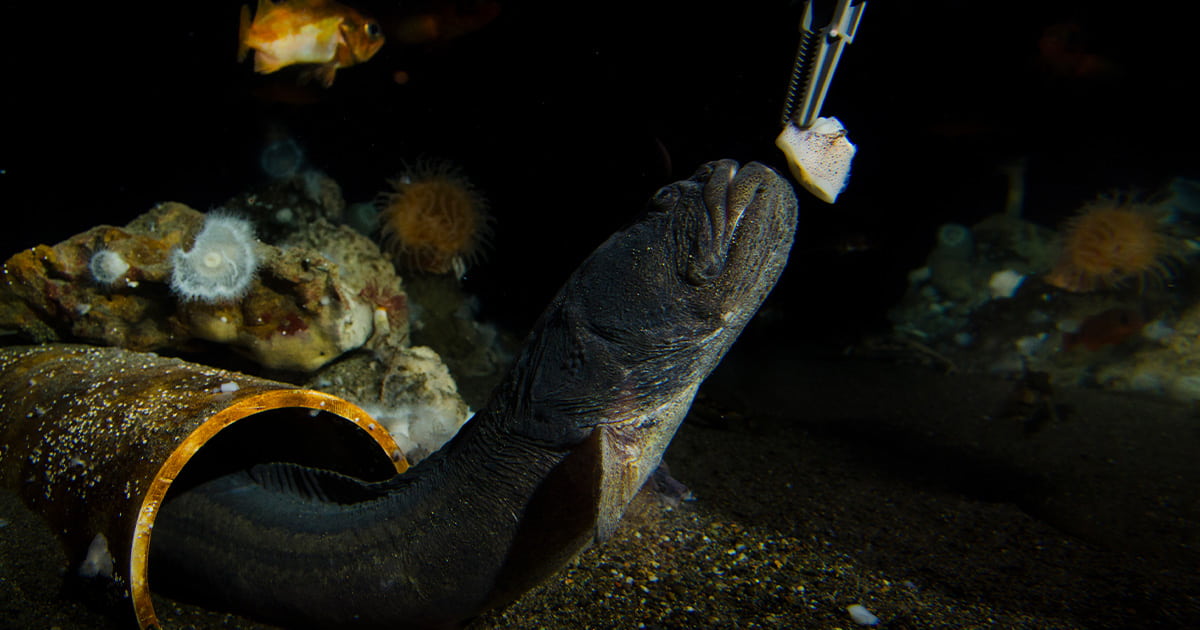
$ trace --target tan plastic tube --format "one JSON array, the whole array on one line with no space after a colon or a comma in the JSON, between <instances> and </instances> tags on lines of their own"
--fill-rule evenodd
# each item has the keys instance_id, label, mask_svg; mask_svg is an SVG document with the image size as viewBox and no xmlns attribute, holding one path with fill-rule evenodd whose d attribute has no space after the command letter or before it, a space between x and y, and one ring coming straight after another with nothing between
<instances>
[{"instance_id":1,"label":"tan plastic tube","mask_svg":"<svg viewBox=\"0 0 1200 630\"><path fill-rule=\"evenodd\" d=\"M0 349L0 484L17 491L31 509L43 515L62 539L73 562L81 560L101 535L113 559L113 578L127 588L141 629L159 627L152 605L147 570L148 551L156 515L173 484L176 491L200 479L257 463L284 461L326 468L370 480L384 479L407 469L407 462L387 431L360 408L335 396L286 384L145 353L77 345L54 344Z\"/></svg>"}]
</instances>

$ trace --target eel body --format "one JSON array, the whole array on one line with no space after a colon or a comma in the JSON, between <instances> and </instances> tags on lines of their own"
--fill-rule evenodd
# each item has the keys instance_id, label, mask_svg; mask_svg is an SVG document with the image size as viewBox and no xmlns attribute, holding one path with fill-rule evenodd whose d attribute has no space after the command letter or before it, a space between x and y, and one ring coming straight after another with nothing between
<instances>
[{"instance_id":1,"label":"eel body","mask_svg":"<svg viewBox=\"0 0 1200 630\"><path fill-rule=\"evenodd\" d=\"M588 543L610 535L628 502L657 465L698 390L773 287L786 262L796 226L796 199L789 184L767 166L726 160L705 164L689 179L664 187L653 197L643 217L602 244L569 279L535 325L513 365L484 408L446 446L409 471L389 480L368 483L334 473L282 463L260 465L200 483L164 503L153 533L150 575L156 590L288 627L456 628L485 610L508 602L557 571Z\"/></svg>"}]
</instances>

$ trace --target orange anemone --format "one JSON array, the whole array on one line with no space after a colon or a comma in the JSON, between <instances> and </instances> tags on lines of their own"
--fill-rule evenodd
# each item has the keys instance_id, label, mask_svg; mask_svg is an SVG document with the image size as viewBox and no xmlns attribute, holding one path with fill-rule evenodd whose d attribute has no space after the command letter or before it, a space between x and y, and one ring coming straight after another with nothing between
<instances>
[{"instance_id":1,"label":"orange anemone","mask_svg":"<svg viewBox=\"0 0 1200 630\"><path fill-rule=\"evenodd\" d=\"M489 234L489 220L484 199L466 179L452 166L439 162L422 164L389 181L396 192L381 194L379 199L380 213L380 230L384 245L401 263L418 270L435 274L454 273L459 276L478 257Z\"/></svg>"},{"instance_id":2,"label":"orange anemone","mask_svg":"<svg viewBox=\"0 0 1200 630\"><path fill-rule=\"evenodd\" d=\"M1063 246L1058 265L1044 277L1047 283L1069 291L1082 292L1113 287L1127 280L1163 279L1170 274L1167 262L1171 256L1170 238L1164 231L1164 220L1152 207L1123 201L1115 198L1101 198L1088 204L1064 226Z\"/></svg>"}]
</instances>

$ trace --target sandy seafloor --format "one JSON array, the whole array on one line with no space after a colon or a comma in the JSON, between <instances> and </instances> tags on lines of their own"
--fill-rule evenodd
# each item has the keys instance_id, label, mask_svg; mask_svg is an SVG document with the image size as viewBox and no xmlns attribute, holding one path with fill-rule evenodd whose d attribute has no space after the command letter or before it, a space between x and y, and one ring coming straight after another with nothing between
<instances>
[{"instance_id":1,"label":"sandy seafloor","mask_svg":"<svg viewBox=\"0 0 1200 630\"><path fill-rule=\"evenodd\" d=\"M880 628L1166 629L1200 627L1200 418L1193 408L1146 398L1084 390L1059 392L1054 403L1062 413L1036 430L1000 412L1013 383L988 378L943 374L912 366L857 360L808 360L753 356L736 350L702 391L701 413L684 424L666 456L673 475L691 488L697 498L673 508L643 493L612 540L583 552L577 562L509 607L478 620L471 628L855 628L845 607L859 603L881 618ZM0 625L6 628L129 628L131 619L64 585L65 559L46 527L7 492L0 499ZM261 628L245 620L160 599L156 607L166 628Z\"/></svg>"}]
</instances>

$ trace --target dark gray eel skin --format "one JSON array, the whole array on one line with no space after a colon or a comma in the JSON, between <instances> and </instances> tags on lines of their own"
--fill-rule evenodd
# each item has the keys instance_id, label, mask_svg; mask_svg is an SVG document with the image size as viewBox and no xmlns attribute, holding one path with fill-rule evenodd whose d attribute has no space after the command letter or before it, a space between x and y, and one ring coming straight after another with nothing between
<instances>
[{"instance_id":1,"label":"dark gray eel skin","mask_svg":"<svg viewBox=\"0 0 1200 630\"><path fill-rule=\"evenodd\" d=\"M629 501L657 465L698 390L773 287L785 265L796 227L797 201L789 183L765 165L724 160L705 164L690 178L660 189L642 218L603 243L569 279L535 325L514 364L487 404L445 447L402 475L371 484L335 473L285 464L263 464L198 485L164 504L152 538L150 580L156 591L164 583L175 596L288 627L353 628L458 628L483 611L507 603L561 568L588 543L610 535Z\"/></svg>"}]
</instances>

